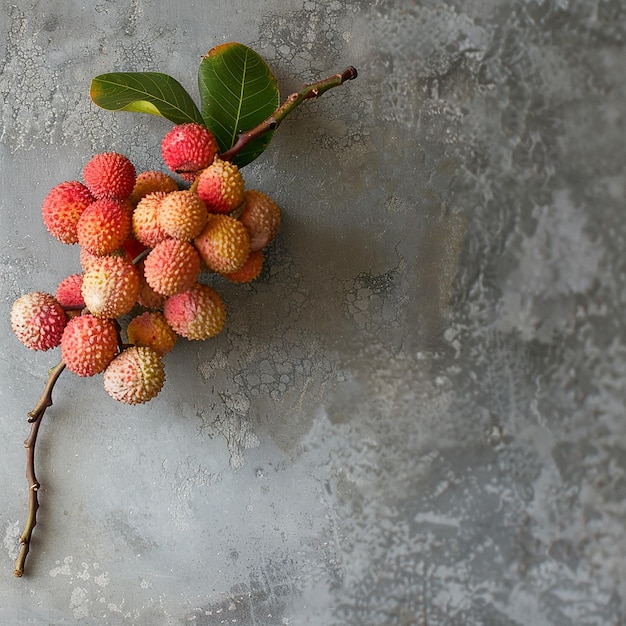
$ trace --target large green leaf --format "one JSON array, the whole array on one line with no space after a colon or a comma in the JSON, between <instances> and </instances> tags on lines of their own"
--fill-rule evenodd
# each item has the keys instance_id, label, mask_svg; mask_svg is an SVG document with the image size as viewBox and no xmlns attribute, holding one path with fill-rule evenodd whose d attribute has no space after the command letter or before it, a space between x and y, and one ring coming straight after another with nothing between
<instances>
[{"instance_id":1,"label":"large green leaf","mask_svg":"<svg viewBox=\"0 0 626 626\"><path fill-rule=\"evenodd\" d=\"M280 97L276 79L263 58L250 48L240 43L226 43L210 50L200 63L198 80L201 100L201 110L205 123L214 134L222 152L228 150L234 143L239 133L250 130L273 114L279 105ZM246 165L260 155L270 142L272 132L269 132L246 145L235 157L234 162L240 166Z\"/></svg>"},{"instance_id":2,"label":"large green leaf","mask_svg":"<svg viewBox=\"0 0 626 626\"><path fill-rule=\"evenodd\" d=\"M117 72L99 75L91 81L90 95L94 103L106 110L139 112L152 114L164 117L176 124L193 122L205 125L203 119L196 105L188 93L179 82L166 74L155 72Z\"/></svg>"}]
</instances>

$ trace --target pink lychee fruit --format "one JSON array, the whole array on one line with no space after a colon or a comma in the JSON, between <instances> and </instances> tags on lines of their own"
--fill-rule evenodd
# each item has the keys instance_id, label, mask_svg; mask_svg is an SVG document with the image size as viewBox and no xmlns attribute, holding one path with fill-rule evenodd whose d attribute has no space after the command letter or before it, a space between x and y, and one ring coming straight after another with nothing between
<instances>
[{"instance_id":1,"label":"pink lychee fruit","mask_svg":"<svg viewBox=\"0 0 626 626\"><path fill-rule=\"evenodd\" d=\"M106 318L116 318L129 312L136 304L140 286L140 279L138 269L123 256L104 256L91 262L83 277L82 293L86 307L95 317Z\"/></svg>"},{"instance_id":2,"label":"pink lychee fruit","mask_svg":"<svg viewBox=\"0 0 626 626\"><path fill-rule=\"evenodd\" d=\"M144 260L143 270L146 281L155 292L168 296L185 291L191 287L196 281L200 272L200 256L192 244L186 241L175 239L167 239L156 245Z\"/></svg>"},{"instance_id":3,"label":"pink lychee fruit","mask_svg":"<svg viewBox=\"0 0 626 626\"><path fill-rule=\"evenodd\" d=\"M114 322L110 320L97 318L88 314L71 318L66 327L61 340L61 350L62 358L69 370L81 377L90 377L103 371L114 357L117 352L119 343L117 330Z\"/></svg>"},{"instance_id":4,"label":"pink lychee fruit","mask_svg":"<svg viewBox=\"0 0 626 626\"><path fill-rule=\"evenodd\" d=\"M84 299L82 295L82 291L83 273L74 273L63 279L59 284L56 290L55 297L60 304L67 309L81 309L85 307Z\"/></svg>"},{"instance_id":5,"label":"pink lychee fruit","mask_svg":"<svg viewBox=\"0 0 626 626\"><path fill-rule=\"evenodd\" d=\"M226 309L220 296L214 289L201 283L196 283L191 289L168 298L165 303L163 313L169 324L177 334L191 340L205 340L218 334L223 328L226 317Z\"/></svg>"},{"instance_id":6,"label":"pink lychee fruit","mask_svg":"<svg viewBox=\"0 0 626 626\"><path fill-rule=\"evenodd\" d=\"M108 366L103 375L103 385L108 394L113 398L121 402L132 405L144 403L154 398L161 390L165 381L165 371L162 358L155 350L146 346L131 346L119 354Z\"/></svg>"},{"instance_id":7,"label":"pink lychee fruit","mask_svg":"<svg viewBox=\"0 0 626 626\"><path fill-rule=\"evenodd\" d=\"M20 342L30 349L45 351L57 347L60 343L67 321L67 316L63 308L53 295L42 292L31 292L20 297L13 303L10 314L10 320L13 331Z\"/></svg>"}]
</instances>

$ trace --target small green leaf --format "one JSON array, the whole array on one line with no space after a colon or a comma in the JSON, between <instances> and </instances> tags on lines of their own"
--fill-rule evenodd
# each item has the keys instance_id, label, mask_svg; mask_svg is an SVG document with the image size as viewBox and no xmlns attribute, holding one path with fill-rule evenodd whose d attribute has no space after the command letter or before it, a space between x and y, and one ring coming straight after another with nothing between
<instances>
[{"instance_id":1,"label":"small green leaf","mask_svg":"<svg viewBox=\"0 0 626 626\"><path fill-rule=\"evenodd\" d=\"M211 49L200 63L198 80L201 99L201 110L205 123L215 135L221 152L228 150L234 143L239 133L250 130L272 115L279 105L280 97L276 79L263 58L250 48L240 43L226 43ZM241 167L258 157L268 145L273 133L269 132L252 141L235 156L234 162Z\"/></svg>"},{"instance_id":2,"label":"small green leaf","mask_svg":"<svg viewBox=\"0 0 626 626\"><path fill-rule=\"evenodd\" d=\"M91 81L90 96L95 104L105 109L115 111L126 111L147 113L161 116L177 124L192 122L204 125L203 119L196 105L191 97L178 81L166 74L155 72L117 72L99 75Z\"/></svg>"}]
</instances>

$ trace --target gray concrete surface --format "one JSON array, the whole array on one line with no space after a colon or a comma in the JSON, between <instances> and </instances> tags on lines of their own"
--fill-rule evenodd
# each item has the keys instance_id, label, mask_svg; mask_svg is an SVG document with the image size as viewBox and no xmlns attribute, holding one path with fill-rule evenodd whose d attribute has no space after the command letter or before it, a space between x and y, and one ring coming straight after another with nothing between
<instances>
[{"instance_id":1,"label":"gray concrete surface","mask_svg":"<svg viewBox=\"0 0 626 626\"><path fill-rule=\"evenodd\" d=\"M625 8L620 0L419 1L231 0L227 2L16 0L0 6L1 311L4 333L0 394L2 570L0 574L0 624L560 626L616 626L626 623L626 421L624 412L626 271ZM306 105L286 121L263 157L244 170L248 184L274 195L284 209L284 225L261 280L251 287L220 287L230 315L222 336L203 345L182 344L167 358L167 387L155 401L141 408L126 408L107 398L99 380L62 376L37 447L42 507L25 578L14 579L12 569L26 510L23 440L28 432L24 414L33 407L57 354L30 354L11 334L7 316L12 300L25 291L53 289L61 278L78 268L77 250L52 241L40 220L40 202L53 185L76 176L95 151L121 150L141 169L161 166L158 145L170 123L148 116L108 113L92 106L87 92L92 76L113 70L158 70L171 74L195 94L197 63L209 47L238 40L258 50L272 65L284 94L353 63L360 71L358 80Z\"/></svg>"}]
</instances>

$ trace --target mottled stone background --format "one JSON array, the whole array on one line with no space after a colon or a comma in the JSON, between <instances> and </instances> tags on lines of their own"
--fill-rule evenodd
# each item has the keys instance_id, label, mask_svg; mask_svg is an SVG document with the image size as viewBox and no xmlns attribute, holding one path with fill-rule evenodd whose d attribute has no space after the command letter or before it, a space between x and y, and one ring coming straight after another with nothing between
<instances>
[{"instance_id":1,"label":"mottled stone background","mask_svg":"<svg viewBox=\"0 0 626 626\"><path fill-rule=\"evenodd\" d=\"M231 0L212 3L162 0L13 0L0 6L0 265L3 350L0 393L2 570L0 574L0 624L276 625L617 626L626 623L626 422L625 414L626 196L626 10L621 0L374 0ZM157 399L142 408L126 408L107 398L99 380L63 375L37 445L41 508L25 578L13 579L13 564L27 503L22 442L27 433L26 412L33 407L58 354L30 352L17 343L7 322L11 301L26 291L55 289L59 280L78 269L78 250L50 239L40 219L41 201L54 184L79 177L84 164L96 151L115 150L128 154L139 169L162 168L158 144L171 123L153 116L108 113L89 101L89 80L100 72L155 69L176 77L195 97L197 64L210 47L236 40L256 48L272 66L284 96L302 85L355 64L360 78L302 107L282 125L264 156L243 170L248 184L273 195L283 208L283 227L261 279L251 286L218 285L230 311L225 333L201 345L181 342L167 360L168 385Z\"/></svg>"}]
</instances>

